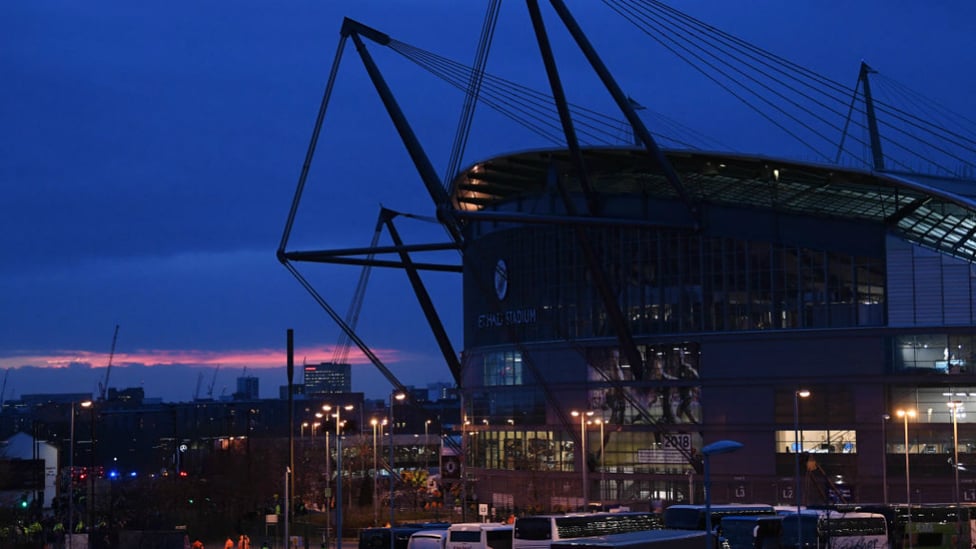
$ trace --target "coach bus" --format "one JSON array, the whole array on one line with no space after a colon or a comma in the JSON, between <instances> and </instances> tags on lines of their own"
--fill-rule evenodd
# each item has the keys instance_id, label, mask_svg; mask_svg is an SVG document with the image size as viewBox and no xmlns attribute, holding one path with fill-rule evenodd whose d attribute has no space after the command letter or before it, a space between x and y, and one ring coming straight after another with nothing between
<instances>
[{"instance_id":1,"label":"coach bus","mask_svg":"<svg viewBox=\"0 0 976 549\"><path fill-rule=\"evenodd\" d=\"M706 505L690 504L676 504L668 507L664 510L664 527L670 529L693 530L706 530ZM771 505L761 504L720 504L710 506L712 528L718 528L723 517L727 516L772 515L776 514L775 508Z\"/></svg>"},{"instance_id":2,"label":"coach bus","mask_svg":"<svg viewBox=\"0 0 976 549\"><path fill-rule=\"evenodd\" d=\"M705 531L694 531L664 530L655 530L639 531L598 536L577 538L554 542L551 547L555 549L701 549L705 543Z\"/></svg>"},{"instance_id":3,"label":"coach bus","mask_svg":"<svg viewBox=\"0 0 976 549\"><path fill-rule=\"evenodd\" d=\"M844 512L833 510L821 510L807 509L798 513L794 511L782 514L783 519L780 543L782 547L807 547L841 549L886 549L889 543L887 521L884 515L878 513L856 512Z\"/></svg>"},{"instance_id":4,"label":"coach bus","mask_svg":"<svg viewBox=\"0 0 976 549\"><path fill-rule=\"evenodd\" d=\"M755 514L753 515L728 515L721 518L721 528L722 546L731 549L779 549L782 527L782 515Z\"/></svg>"},{"instance_id":5,"label":"coach bus","mask_svg":"<svg viewBox=\"0 0 976 549\"><path fill-rule=\"evenodd\" d=\"M896 547L912 547L916 549L955 549L972 547L973 531L976 526L976 509L966 506L930 504L911 506L911 524L907 520L907 508L903 505L894 506L894 515L893 538L899 538Z\"/></svg>"},{"instance_id":6,"label":"coach bus","mask_svg":"<svg viewBox=\"0 0 976 549\"><path fill-rule=\"evenodd\" d=\"M571 539L658 529L663 527L660 518L653 512L603 512L588 514L535 515L515 518L513 534L513 549L549 549L554 542Z\"/></svg>"},{"instance_id":7,"label":"coach bus","mask_svg":"<svg viewBox=\"0 0 976 549\"><path fill-rule=\"evenodd\" d=\"M447 537L445 544L445 549L512 549L513 544L512 525L492 523L456 523L449 526L446 533Z\"/></svg>"}]
</instances>

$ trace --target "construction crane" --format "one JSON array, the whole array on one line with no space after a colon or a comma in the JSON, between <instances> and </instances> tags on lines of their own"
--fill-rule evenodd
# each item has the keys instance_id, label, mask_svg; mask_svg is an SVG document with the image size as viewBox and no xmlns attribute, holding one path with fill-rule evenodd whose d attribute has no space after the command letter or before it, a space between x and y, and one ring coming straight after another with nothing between
<instances>
[{"instance_id":1,"label":"construction crane","mask_svg":"<svg viewBox=\"0 0 976 549\"><path fill-rule=\"evenodd\" d=\"M106 398L106 394L114 356L119 328L119 325L117 324L114 331L109 358L105 373L104 381L99 383L99 392L100 400L104 401Z\"/></svg>"},{"instance_id":2,"label":"construction crane","mask_svg":"<svg viewBox=\"0 0 976 549\"><path fill-rule=\"evenodd\" d=\"M213 398L213 393L215 382L221 365L217 365L213 374L211 381L208 386L207 393L208 400Z\"/></svg>"},{"instance_id":3,"label":"construction crane","mask_svg":"<svg viewBox=\"0 0 976 549\"><path fill-rule=\"evenodd\" d=\"M198 371L198 376L193 397L194 402L199 400L200 390L204 374L201 370L199 373Z\"/></svg>"},{"instance_id":4,"label":"construction crane","mask_svg":"<svg viewBox=\"0 0 976 549\"><path fill-rule=\"evenodd\" d=\"M10 370L9 368L5 369L2 384L0 387L0 409L2 409L5 399L6 390L7 382Z\"/></svg>"}]
</instances>

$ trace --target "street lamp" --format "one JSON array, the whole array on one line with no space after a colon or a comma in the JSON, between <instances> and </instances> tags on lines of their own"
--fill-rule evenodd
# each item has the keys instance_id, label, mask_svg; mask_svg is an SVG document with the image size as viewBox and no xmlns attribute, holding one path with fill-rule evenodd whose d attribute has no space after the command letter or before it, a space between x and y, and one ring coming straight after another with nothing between
<instances>
[{"instance_id":1,"label":"street lamp","mask_svg":"<svg viewBox=\"0 0 976 549\"><path fill-rule=\"evenodd\" d=\"M336 548L342 549L342 534L343 524L342 507L343 503L342 499L343 477L342 452L341 427L341 409L349 411L355 407L351 404L341 407L337 405L335 409L336 441L336 470L337 474L336 485ZM332 408L328 405L324 405L323 409L327 411Z\"/></svg>"},{"instance_id":2,"label":"street lamp","mask_svg":"<svg viewBox=\"0 0 976 549\"><path fill-rule=\"evenodd\" d=\"M593 421L600 427L600 469L601 477L600 475L599 497L601 504L604 503L605 477L605 450L604 427L605 423L602 418L598 418Z\"/></svg>"},{"instance_id":3,"label":"street lamp","mask_svg":"<svg viewBox=\"0 0 976 549\"><path fill-rule=\"evenodd\" d=\"M74 507L74 478L75 432L75 402L71 402L70 433L69 454L69 478L68 539L68 549L73 549L74 523L73 511ZM92 403L89 399L78 404L85 408L90 407Z\"/></svg>"},{"instance_id":4,"label":"street lamp","mask_svg":"<svg viewBox=\"0 0 976 549\"><path fill-rule=\"evenodd\" d=\"M593 410L584 412L574 410L570 412L573 417L579 417L581 430L581 461L580 459L582 474L582 488L583 508L584 512L589 510L588 476L587 472L586 453L586 417L594 415Z\"/></svg>"},{"instance_id":5,"label":"street lamp","mask_svg":"<svg viewBox=\"0 0 976 549\"><path fill-rule=\"evenodd\" d=\"M425 421L424 428L424 440L423 447L425 460L425 472L429 475L429 444L428 440L429 432L429 427L431 423L429 419Z\"/></svg>"},{"instance_id":6,"label":"street lamp","mask_svg":"<svg viewBox=\"0 0 976 549\"><path fill-rule=\"evenodd\" d=\"M882 447L881 451L882 455L882 479L883 499L883 503L886 507L888 503L887 466L887 422L890 418L890 414L884 414L881 416L882 420Z\"/></svg>"},{"instance_id":7,"label":"street lamp","mask_svg":"<svg viewBox=\"0 0 976 549\"><path fill-rule=\"evenodd\" d=\"M395 391L391 394L390 405L390 449L389 453L390 459L389 491L390 521L390 549L395 549L395 537L393 534L393 528L395 524L394 476L394 464L395 460L394 437L395 424L394 417L394 405L397 400L401 401L406 398L406 393Z\"/></svg>"},{"instance_id":8,"label":"street lamp","mask_svg":"<svg viewBox=\"0 0 976 549\"><path fill-rule=\"evenodd\" d=\"M326 529L325 537L328 541L331 528L331 512L330 508L331 500L331 458L329 442L330 438L329 432L323 428L323 433L325 437L325 491L324 489L325 501ZM326 404L321 408L326 412L331 411L331 406ZM316 412L316 418L321 419L326 416L321 412Z\"/></svg>"},{"instance_id":9,"label":"street lamp","mask_svg":"<svg viewBox=\"0 0 976 549\"><path fill-rule=\"evenodd\" d=\"M743 446L741 443L730 440L720 440L702 448L704 471L705 516L706 526L706 549L714 549L714 544L712 540L711 501L710 455L715 455L733 452L739 449Z\"/></svg>"},{"instance_id":10,"label":"street lamp","mask_svg":"<svg viewBox=\"0 0 976 549\"><path fill-rule=\"evenodd\" d=\"M898 409L895 414L900 418L903 418L904 424L904 442L906 490L907 524L907 528L909 548L912 548L911 525L911 501L910 474L909 451L908 424L909 418L913 418L917 415L915 410L904 410Z\"/></svg>"},{"instance_id":11,"label":"street lamp","mask_svg":"<svg viewBox=\"0 0 976 549\"><path fill-rule=\"evenodd\" d=\"M958 429L957 418L959 410L963 407L962 401L951 401L947 404L949 407L952 415L953 429L953 436L954 456L953 460L954 476L954 494L957 513L957 518L960 514L960 494L959 471L958 440ZM960 524L957 519L957 526Z\"/></svg>"},{"instance_id":12,"label":"street lamp","mask_svg":"<svg viewBox=\"0 0 976 549\"><path fill-rule=\"evenodd\" d=\"M88 476L90 493L86 500L86 504L88 507L88 545L89 549L93 548L94 528L94 510L95 488L94 478L95 450L95 424L94 403L90 400L81 403L81 406L88 409L90 414L90 429L91 439Z\"/></svg>"},{"instance_id":13,"label":"street lamp","mask_svg":"<svg viewBox=\"0 0 976 549\"><path fill-rule=\"evenodd\" d=\"M373 512L374 517L373 524L375 527L378 522L378 512L377 489L378 465L377 440L377 429L380 422L375 417L370 420L373 433L373 488L372 486Z\"/></svg>"},{"instance_id":14,"label":"street lamp","mask_svg":"<svg viewBox=\"0 0 976 549\"><path fill-rule=\"evenodd\" d=\"M467 474L468 454L471 453L472 461L474 456L471 452L471 444L468 440L468 434L467 429L471 422L465 415L462 420L462 442L460 467L461 487L461 508L462 522L466 520L467 508Z\"/></svg>"},{"instance_id":15,"label":"street lamp","mask_svg":"<svg viewBox=\"0 0 976 549\"><path fill-rule=\"evenodd\" d=\"M800 389L794 392L794 447L795 469L795 493L797 513L799 518L802 501L801 488L802 490L801 479L800 459L801 447L799 432L799 420L798 411L800 398L805 398L810 396L810 390ZM802 538L798 536L798 545L802 548ZM802 537L801 533L797 535Z\"/></svg>"}]
</instances>

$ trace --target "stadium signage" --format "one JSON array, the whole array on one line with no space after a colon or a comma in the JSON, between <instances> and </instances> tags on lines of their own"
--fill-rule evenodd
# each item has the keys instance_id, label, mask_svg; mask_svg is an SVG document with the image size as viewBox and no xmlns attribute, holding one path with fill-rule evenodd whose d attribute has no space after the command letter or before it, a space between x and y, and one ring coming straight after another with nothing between
<instances>
[{"instance_id":1,"label":"stadium signage","mask_svg":"<svg viewBox=\"0 0 976 549\"><path fill-rule=\"evenodd\" d=\"M481 329L527 324L534 324L537 320L537 310L534 308L527 308L502 311L493 313L486 313L478 315L478 328Z\"/></svg>"}]
</instances>

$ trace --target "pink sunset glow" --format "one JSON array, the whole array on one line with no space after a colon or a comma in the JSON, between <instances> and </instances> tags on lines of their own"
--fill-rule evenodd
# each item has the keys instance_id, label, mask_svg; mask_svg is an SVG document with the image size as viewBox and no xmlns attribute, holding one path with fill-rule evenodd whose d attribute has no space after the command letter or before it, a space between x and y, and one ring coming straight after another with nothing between
<instances>
[{"instance_id":1,"label":"pink sunset glow","mask_svg":"<svg viewBox=\"0 0 976 549\"><path fill-rule=\"evenodd\" d=\"M269 368L279 368L285 365L287 358L285 349L277 348L225 350L169 349L138 350L133 352L117 352L112 359L113 365L139 364L147 366L164 366L177 364L199 366L216 366L245 367L258 369ZM108 366L109 352L98 352L66 350L55 353L36 354L27 352L0 357L0 368L16 368L22 366L30 366L54 368L66 368L73 364L90 364L93 368ZM334 353L333 346L318 347L295 348L294 354L296 366L300 366L302 362L317 363L331 360ZM374 354L384 363L395 363L404 358L404 353L394 349L373 349ZM357 349L351 349L346 360L350 364L366 364L370 361Z\"/></svg>"}]
</instances>

